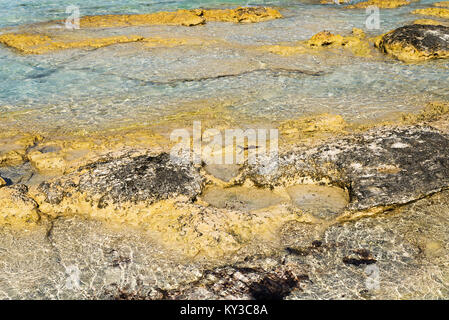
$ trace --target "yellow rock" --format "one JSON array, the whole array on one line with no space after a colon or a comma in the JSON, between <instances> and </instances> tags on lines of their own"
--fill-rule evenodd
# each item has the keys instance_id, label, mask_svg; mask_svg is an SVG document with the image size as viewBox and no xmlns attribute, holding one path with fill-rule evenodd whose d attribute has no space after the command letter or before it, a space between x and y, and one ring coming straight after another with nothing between
<instances>
[{"instance_id":1,"label":"yellow rock","mask_svg":"<svg viewBox=\"0 0 449 320\"><path fill-rule=\"evenodd\" d=\"M373 43L375 47L377 47L378 48L383 38L383 36L386 34L380 34L380 35L370 38L369 41Z\"/></svg>"},{"instance_id":2,"label":"yellow rock","mask_svg":"<svg viewBox=\"0 0 449 320\"><path fill-rule=\"evenodd\" d=\"M361 2L351 5L346 6L345 8L352 9L366 8L370 6L375 6L379 8L384 8L388 9L395 8L407 5L408 5L412 2L405 0L369 0L367 1Z\"/></svg>"},{"instance_id":3,"label":"yellow rock","mask_svg":"<svg viewBox=\"0 0 449 320\"><path fill-rule=\"evenodd\" d=\"M273 8L265 7L239 7L235 9L215 10L192 10L200 16L204 17L208 21L230 22L239 23L253 23L282 18L282 16L279 11Z\"/></svg>"},{"instance_id":4,"label":"yellow rock","mask_svg":"<svg viewBox=\"0 0 449 320\"><path fill-rule=\"evenodd\" d=\"M442 2L434 3L434 6L440 7L449 8L449 1L444 1Z\"/></svg>"},{"instance_id":5,"label":"yellow rock","mask_svg":"<svg viewBox=\"0 0 449 320\"><path fill-rule=\"evenodd\" d=\"M38 222L40 217L38 211L36 202L27 196L25 192L12 187L4 187L0 189L0 225L10 225L16 227L24 227L32 225Z\"/></svg>"},{"instance_id":6,"label":"yellow rock","mask_svg":"<svg viewBox=\"0 0 449 320\"><path fill-rule=\"evenodd\" d=\"M348 49L356 55L363 56L371 56L371 48L369 42L365 38L365 34L362 29L354 28L351 35L347 36L335 35L327 31L323 31L315 35L309 40L305 44L311 48L343 48Z\"/></svg>"},{"instance_id":7,"label":"yellow rock","mask_svg":"<svg viewBox=\"0 0 449 320\"><path fill-rule=\"evenodd\" d=\"M282 142L288 146L291 143L296 143L301 140L307 140L311 143L311 138L315 138L319 139L328 137L329 135L340 134L345 134L348 125L340 115L324 114L307 116L296 119L283 121L278 125L279 132Z\"/></svg>"},{"instance_id":8,"label":"yellow rock","mask_svg":"<svg viewBox=\"0 0 449 320\"><path fill-rule=\"evenodd\" d=\"M188 45L193 46L200 46L224 43L224 41L216 40L209 40L198 38L144 38L143 41L145 47L172 47Z\"/></svg>"},{"instance_id":9,"label":"yellow rock","mask_svg":"<svg viewBox=\"0 0 449 320\"><path fill-rule=\"evenodd\" d=\"M413 24L430 25L448 25L448 23L445 23L440 21L429 19L418 19L413 22Z\"/></svg>"},{"instance_id":10,"label":"yellow rock","mask_svg":"<svg viewBox=\"0 0 449 320\"><path fill-rule=\"evenodd\" d=\"M411 63L435 59L443 59L449 57L449 51L445 50L444 46L432 46L432 42L427 41L425 42L418 42L414 43L403 34L409 30L413 30L415 33L415 37L423 37L426 33L431 36L433 36L435 32L427 31L427 29L434 28L436 33L439 28L433 27L425 28L425 26L419 26L419 24L415 24L411 25L405 26L402 29L398 28L376 38L374 46L380 49L382 52L392 56L395 58L404 62ZM399 34L394 35L392 40L390 34L397 32Z\"/></svg>"},{"instance_id":11,"label":"yellow rock","mask_svg":"<svg viewBox=\"0 0 449 320\"><path fill-rule=\"evenodd\" d=\"M372 50L368 40L365 39L365 34L363 30L354 27L350 36L335 35L327 31L323 31L311 37L311 39L290 44L269 45L260 47L260 49L284 56L295 54L312 53L309 49L335 49L342 48L350 50L354 54L360 56L371 56Z\"/></svg>"},{"instance_id":12,"label":"yellow rock","mask_svg":"<svg viewBox=\"0 0 449 320\"><path fill-rule=\"evenodd\" d=\"M61 36L52 38L46 35L32 34L4 34L0 36L0 42L21 52L27 54L41 54L57 50L81 48L98 48L120 43L126 43L140 41L144 39L142 37L134 35L130 36L122 36L103 38L95 38L78 40L68 37Z\"/></svg>"},{"instance_id":13,"label":"yellow rock","mask_svg":"<svg viewBox=\"0 0 449 320\"><path fill-rule=\"evenodd\" d=\"M23 163L28 148L32 146L38 141L39 141L43 138L39 135L25 134L14 133L10 136L0 137L0 166L12 166L17 165Z\"/></svg>"},{"instance_id":14,"label":"yellow rock","mask_svg":"<svg viewBox=\"0 0 449 320\"><path fill-rule=\"evenodd\" d=\"M344 4L349 2L352 0L321 0L320 3L323 4Z\"/></svg>"},{"instance_id":15,"label":"yellow rock","mask_svg":"<svg viewBox=\"0 0 449 320\"><path fill-rule=\"evenodd\" d=\"M113 226L129 225L142 228L154 235L166 246L180 251L184 254L191 257L204 256L215 258L232 254L252 242L260 240L267 240L272 241L276 239L277 231L286 221L304 221L311 218L302 216L281 204L271 207L249 212L238 211L208 207L207 205L187 203L185 197L180 196L175 199L165 200L150 204L145 202L131 203L122 202L118 205L110 202L103 206L92 205L92 201L97 204L99 195L82 193L70 187L62 187L61 191L70 193L71 197L64 197L61 202L54 204L45 201L45 196L34 187L32 193L38 204L40 211L51 217L78 215L91 219L104 221Z\"/></svg>"},{"instance_id":16,"label":"yellow rock","mask_svg":"<svg viewBox=\"0 0 449 320\"><path fill-rule=\"evenodd\" d=\"M366 35L364 31L362 29L358 28L353 28L352 31L352 35L358 37L362 39L366 37Z\"/></svg>"},{"instance_id":17,"label":"yellow rock","mask_svg":"<svg viewBox=\"0 0 449 320\"><path fill-rule=\"evenodd\" d=\"M28 158L33 167L37 169L41 173L63 174L65 169L67 165L65 160L63 156L59 152L55 152L43 153L39 151L34 151L27 154Z\"/></svg>"},{"instance_id":18,"label":"yellow rock","mask_svg":"<svg viewBox=\"0 0 449 320\"><path fill-rule=\"evenodd\" d=\"M186 10L179 10L175 12L160 12L149 14L119 15L109 15L87 16L80 18L80 28L95 28L116 27L135 26L158 25L174 25L193 26L203 24L205 23L205 19L192 11Z\"/></svg>"},{"instance_id":19,"label":"yellow rock","mask_svg":"<svg viewBox=\"0 0 449 320\"><path fill-rule=\"evenodd\" d=\"M307 52L306 47L302 46L299 44L297 45L273 45L263 46L259 49L265 50L272 53L284 56L288 56L290 55L303 53Z\"/></svg>"},{"instance_id":20,"label":"yellow rock","mask_svg":"<svg viewBox=\"0 0 449 320\"><path fill-rule=\"evenodd\" d=\"M439 8L427 8L423 9L417 9L411 12L414 14L417 14L431 16L439 17L449 19L449 9Z\"/></svg>"},{"instance_id":21,"label":"yellow rock","mask_svg":"<svg viewBox=\"0 0 449 320\"><path fill-rule=\"evenodd\" d=\"M413 124L425 122L438 120L443 116L449 114L449 103L445 102L438 101L428 102L422 111L417 114L402 114L402 121L408 124Z\"/></svg>"},{"instance_id":22,"label":"yellow rock","mask_svg":"<svg viewBox=\"0 0 449 320\"><path fill-rule=\"evenodd\" d=\"M17 165L23 163L24 160L25 150L11 150L13 151L3 152L5 153L0 153L0 166L12 166Z\"/></svg>"},{"instance_id":23,"label":"yellow rock","mask_svg":"<svg viewBox=\"0 0 449 320\"><path fill-rule=\"evenodd\" d=\"M267 201L265 193L256 188L248 190L248 194L255 203L261 196L267 203L267 207L253 209L249 212L211 207L207 204L186 202L185 196L153 203L141 202L125 202L115 203L108 201L107 205L98 206L91 203L100 203L101 194L88 194L76 188L73 184L64 182L75 181L84 171L74 172L67 178L55 178L62 183L55 186L55 195L60 191L71 195L62 198L61 202L49 201L37 185L32 187L30 193L39 206L39 211L50 217L79 215L91 219L98 219L119 227L125 224L142 228L157 237L165 245L191 257L207 257L218 258L224 255L230 255L252 244L261 241L277 241L277 230L286 222L293 221L309 222L310 217L305 216L277 201ZM35 167L41 165L47 170L47 158L53 153L66 157L67 151L76 147L89 149L95 148L94 140L100 149L103 144L107 150L111 146L121 144L122 138L119 134L116 141L103 140L99 138L90 137L85 140L61 142L52 139L47 146L44 142L37 147L46 147L49 151L51 146L60 146L61 150L42 153L34 151L27 154ZM330 127L332 122L338 122L338 120L327 120L323 118L318 121L316 127ZM147 140L148 134L139 136L135 135L129 135L137 140L128 143L134 145L140 136ZM312 123L308 123L303 127L310 127ZM285 202L289 198L285 194ZM39 161L43 163L36 165Z\"/></svg>"},{"instance_id":24,"label":"yellow rock","mask_svg":"<svg viewBox=\"0 0 449 320\"><path fill-rule=\"evenodd\" d=\"M195 10L179 10L175 12L160 12L149 14L121 15L111 15L87 16L80 19L80 28L105 27L141 26L150 25L173 25L194 26L203 24L209 21L231 22L238 23L251 23L264 21L281 18L282 16L277 9L262 7L240 7L235 9L213 10L193 9Z\"/></svg>"}]
</instances>

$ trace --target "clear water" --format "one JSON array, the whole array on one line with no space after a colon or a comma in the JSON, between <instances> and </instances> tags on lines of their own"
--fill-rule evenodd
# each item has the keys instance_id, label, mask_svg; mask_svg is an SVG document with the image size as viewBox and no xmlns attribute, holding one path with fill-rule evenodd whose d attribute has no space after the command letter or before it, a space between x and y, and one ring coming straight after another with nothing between
<instances>
[{"instance_id":1,"label":"clear water","mask_svg":"<svg viewBox=\"0 0 449 320\"><path fill-rule=\"evenodd\" d=\"M150 123L177 111L178 106L188 104L201 108L205 101L226 101L230 110L243 119L264 118L271 120L290 118L313 113L329 112L343 115L349 122L386 116L392 112L417 110L430 100L449 100L449 61L445 60L409 65L380 56L374 59L356 58L347 54L335 55L320 54L285 57L250 49L254 46L307 39L319 31L329 30L335 33L348 33L354 27L362 28L370 35L377 35L422 17L409 14L414 9L427 6L434 1L426 0L402 8L381 10L381 30L367 31L365 27L366 10L345 10L337 5L320 5L318 0L300 1L221 1L87 0L57 0L31 1L1 0L0 8L0 32L10 32L20 25L66 18L66 5L79 5L82 15L113 13L140 13L183 8L226 8L241 5L267 5L279 7L285 18L268 22L246 25L211 23L197 27L158 26L135 28L122 28L90 31L80 30L90 36L107 36L121 34L137 34L148 36L209 38L226 40L229 44L203 47L144 48L139 44L124 44L90 51L70 50L41 55L23 55L0 45L0 113L4 115L17 115L7 120L23 126L36 125L43 128L80 127L96 127L109 124ZM297 72L275 72L280 68L292 70ZM317 77L300 71L319 72ZM30 31L38 27L29 26Z\"/></svg>"}]
</instances>

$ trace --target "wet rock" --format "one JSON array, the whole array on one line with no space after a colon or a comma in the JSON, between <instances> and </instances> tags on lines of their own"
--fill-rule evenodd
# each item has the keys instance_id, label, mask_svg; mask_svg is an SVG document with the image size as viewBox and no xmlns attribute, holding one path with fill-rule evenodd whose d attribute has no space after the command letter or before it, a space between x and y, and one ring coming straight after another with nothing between
<instances>
[{"instance_id":1,"label":"wet rock","mask_svg":"<svg viewBox=\"0 0 449 320\"><path fill-rule=\"evenodd\" d=\"M408 5L412 2L411 1L403 0L369 0L346 6L345 8L352 9L366 8L370 6L375 6L379 8L383 8L388 9L395 8L403 6Z\"/></svg>"},{"instance_id":2,"label":"wet rock","mask_svg":"<svg viewBox=\"0 0 449 320\"><path fill-rule=\"evenodd\" d=\"M348 3L352 0L320 0L320 3L323 4L343 4Z\"/></svg>"},{"instance_id":3,"label":"wet rock","mask_svg":"<svg viewBox=\"0 0 449 320\"><path fill-rule=\"evenodd\" d=\"M40 211L51 217L79 215L89 219L105 221L113 225L128 226L136 226L156 235L160 243L190 257L206 257L213 258L225 256L244 249L252 244L273 241L277 229L286 221L307 220L279 199L288 201L288 197L273 196L271 200L264 202L270 208L261 208L256 199L267 196L264 192L253 195L248 204L232 201L223 208L218 208L203 202L199 196L203 189L203 179L198 169L190 164L171 163L169 155L164 153L153 155L146 154L130 155L126 153L121 156L99 160L81 168L77 171L41 184L32 188L32 195L39 205ZM248 194L255 193L249 189Z\"/></svg>"},{"instance_id":4,"label":"wet rock","mask_svg":"<svg viewBox=\"0 0 449 320\"><path fill-rule=\"evenodd\" d=\"M348 202L348 194L342 188L315 185L297 185L286 188L294 205L301 209L302 211L311 213L315 216L322 218L333 217L347 206Z\"/></svg>"},{"instance_id":5,"label":"wet rock","mask_svg":"<svg viewBox=\"0 0 449 320\"><path fill-rule=\"evenodd\" d=\"M261 50L265 50L272 53L285 56L296 54L306 54L304 53L316 54L312 51L318 50L341 49L347 49L355 55L360 56L367 57L371 56L372 50L370 43L366 38L363 30L357 28L353 28L352 33L347 35L334 34L328 31L322 31L314 35L308 40L296 42L289 44L268 45L259 47Z\"/></svg>"},{"instance_id":6,"label":"wet rock","mask_svg":"<svg viewBox=\"0 0 449 320\"><path fill-rule=\"evenodd\" d=\"M25 160L25 156L29 148L33 146L43 138L38 135L27 134L23 134L12 132L13 133L6 132L4 137L0 134L0 167L8 166L12 166L22 164Z\"/></svg>"},{"instance_id":7,"label":"wet rock","mask_svg":"<svg viewBox=\"0 0 449 320\"><path fill-rule=\"evenodd\" d=\"M354 265L356 266L373 264L377 262L378 261L374 258L373 258L369 250L365 249L359 249L357 250L353 250L352 254L344 257L343 259L343 263L348 264Z\"/></svg>"},{"instance_id":8,"label":"wet rock","mask_svg":"<svg viewBox=\"0 0 449 320\"><path fill-rule=\"evenodd\" d=\"M306 45L311 48L344 48L349 50L356 55L363 56L370 56L371 48L367 40L365 40L365 34L362 30L357 28L353 28L351 35L344 36L337 34L332 34L331 32L325 31L320 32L311 37L307 42L306 40Z\"/></svg>"},{"instance_id":9,"label":"wet rock","mask_svg":"<svg viewBox=\"0 0 449 320\"><path fill-rule=\"evenodd\" d=\"M448 296L449 292L445 286L449 272L449 267L446 261L449 253L447 246L443 245L448 237L447 228L448 224L447 207L448 209L447 191L408 205L398 212L332 226L326 230L322 246L310 251L308 256L288 255L286 261L303 265L304 271L310 278L310 282L303 283L302 290L293 292L287 299L440 299Z\"/></svg>"},{"instance_id":10,"label":"wet rock","mask_svg":"<svg viewBox=\"0 0 449 320\"><path fill-rule=\"evenodd\" d=\"M449 56L449 28L441 25L425 25L415 24L413 25L403 26L386 34L378 41L374 44L385 53L405 62L422 61L431 59L448 58Z\"/></svg>"},{"instance_id":11,"label":"wet rock","mask_svg":"<svg viewBox=\"0 0 449 320\"><path fill-rule=\"evenodd\" d=\"M252 23L281 18L282 16L277 9L265 7L241 7L234 9L210 10L201 9L185 10L179 10L175 12L160 12L149 14L123 15L112 15L88 16L80 18L80 24L81 28L85 27L89 28L108 27L140 26L151 25L173 25L194 26L203 24L209 21L231 22L238 23Z\"/></svg>"},{"instance_id":12,"label":"wet rock","mask_svg":"<svg viewBox=\"0 0 449 320\"><path fill-rule=\"evenodd\" d=\"M91 206L101 209L110 205L118 205L126 203L134 203L143 202L150 204L161 200L183 196L189 199L194 199L202 190L202 179L197 170L191 165L185 165L172 162L169 155L164 153L155 156L147 154L133 156L128 154L123 156L99 161L80 168L77 172L51 182L42 183L37 190L46 198L43 202L50 204L58 204L67 199L87 193Z\"/></svg>"},{"instance_id":13,"label":"wet rock","mask_svg":"<svg viewBox=\"0 0 449 320\"><path fill-rule=\"evenodd\" d=\"M23 160L25 152L24 151L12 150L13 151L4 152L0 153L0 166L10 166L20 164L25 160Z\"/></svg>"},{"instance_id":14,"label":"wet rock","mask_svg":"<svg viewBox=\"0 0 449 320\"><path fill-rule=\"evenodd\" d=\"M366 210L377 207L382 208L403 204L416 200L449 187L449 140L447 136L432 128L421 126L410 126L406 127L375 129L363 134L352 135L311 149L299 149L285 154L280 157L278 170L268 174L261 174L259 165L250 167L246 176L258 185L273 186L281 185L288 186L308 181L312 181L339 186L348 190L350 201L347 209L351 211Z\"/></svg>"},{"instance_id":15,"label":"wet rock","mask_svg":"<svg viewBox=\"0 0 449 320\"><path fill-rule=\"evenodd\" d=\"M0 188L0 225L9 225L15 227L24 227L35 225L40 219L37 203L28 195L28 188L24 185L19 185L8 187L4 187Z\"/></svg>"},{"instance_id":16,"label":"wet rock","mask_svg":"<svg viewBox=\"0 0 449 320\"><path fill-rule=\"evenodd\" d=\"M137 26L156 25L176 25L191 26L200 25L205 23L205 19L199 16L194 12L187 10L179 10L175 12L158 12L150 14L119 15L109 15L87 16L81 17L80 22L80 28L96 28L119 27Z\"/></svg>"},{"instance_id":17,"label":"wet rock","mask_svg":"<svg viewBox=\"0 0 449 320\"><path fill-rule=\"evenodd\" d=\"M258 268L231 266L222 267L211 270L206 270L198 281L191 283L176 290L170 291L166 293L166 298L171 299L239 299L262 300L279 300L283 299L293 291L300 288L300 283L308 280L307 275L299 273L297 269L282 265L269 268Z\"/></svg>"},{"instance_id":18,"label":"wet rock","mask_svg":"<svg viewBox=\"0 0 449 320\"><path fill-rule=\"evenodd\" d=\"M438 25L449 26L449 22L446 22L429 19L418 19L414 21L413 20L413 24L428 25Z\"/></svg>"},{"instance_id":19,"label":"wet rock","mask_svg":"<svg viewBox=\"0 0 449 320\"><path fill-rule=\"evenodd\" d=\"M449 18L449 9L439 8L426 8L422 9L417 9L411 12L414 14L418 14L422 15L433 16L443 18Z\"/></svg>"},{"instance_id":20,"label":"wet rock","mask_svg":"<svg viewBox=\"0 0 449 320\"><path fill-rule=\"evenodd\" d=\"M201 197L204 201L213 206L219 208L227 208L231 210L236 210L248 212L270 207L278 205L283 202L288 202L288 197L281 195L269 190L259 190L256 188L248 188L237 186L236 187L226 188L215 187L207 188L204 192Z\"/></svg>"},{"instance_id":21,"label":"wet rock","mask_svg":"<svg viewBox=\"0 0 449 320\"><path fill-rule=\"evenodd\" d=\"M38 172L42 173L63 174L65 169L66 169L67 163L62 154L54 152L46 153L37 150L28 153L27 158L31 164Z\"/></svg>"},{"instance_id":22,"label":"wet rock","mask_svg":"<svg viewBox=\"0 0 449 320\"><path fill-rule=\"evenodd\" d=\"M0 36L0 43L4 44L19 51L19 52L27 54L41 54L64 49L91 48L99 48L115 44L135 42L143 40L143 37L137 36L122 36L103 38L94 38L80 39L76 37L51 37L46 35L32 34L4 34Z\"/></svg>"},{"instance_id":23,"label":"wet rock","mask_svg":"<svg viewBox=\"0 0 449 320\"><path fill-rule=\"evenodd\" d=\"M2 228L0 242L0 289L0 297L7 299L178 299L322 299L430 299L447 298L449 294L445 284L449 275L448 250L448 191L417 201L387 215L383 215L330 226L319 240L303 228L284 228L279 235L291 239L297 238L300 233L307 234L307 240L284 249L280 247L277 253L263 254L259 251L236 254L233 264L223 260L221 265L192 262L166 250L145 234L136 229L124 227L119 229L109 228L103 223L76 217L55 219L50 226L43 226L30 233Z\"/></svg>"},{"instance_id":24,"label":"wet rock","mask_svg":"<svg viewBox=\"0 0 449 320\"><path fill-rule=\"evenodd\" d=\"M433 101L428 103L427 103L425 107L418 113L403 114L401 120L405 123L409 124L430 123L437 121L449 114L449 103L441 101Z\"/></svg>"},{"instance_id":25,"label":"wet rock","mask_svg":"<svg viewBox=\"0 0 449 320\"><path fill-rule=\"evenodd\" d=\"M193 10L193 12L206 19L206 21L219 21L223 22L246 23L253 23L282 18L282 16L279 11L273 8L267 7L239 7L235 9L213 10L203 10L201 9Z\"/></svg>"},{"instance_id":26,"label":"wet rock","mask_svg":"<svg viewBox=\"0 0 449 320\"><path fill-rule=\"evenodd\" d=\"M444 1L440 2L434 3L434 6L438 7L442 7L449 8L449 1Z\"/></svg>"}]
</instances>

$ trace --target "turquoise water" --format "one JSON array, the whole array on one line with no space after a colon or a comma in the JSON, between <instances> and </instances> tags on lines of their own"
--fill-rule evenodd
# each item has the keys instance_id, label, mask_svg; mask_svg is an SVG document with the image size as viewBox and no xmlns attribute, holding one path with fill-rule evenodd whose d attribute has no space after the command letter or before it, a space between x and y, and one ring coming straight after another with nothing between
<instances>
[{"instance_id":1,"label":"turquoise water","mask_svg":"<svg viewBox=\"0 0 449 320\"><path fill-rule=\"evenodd\" d=\"M31 123L46 127L92 127L112 122L135 123L150 123L165 115L173 113L178 105L200 101L232 101L231 109L250 118L256 116L270 119L283 119L314 113L329 112L343 115L349 122L387 116L390 112L419 110L428 100L448 100L449 60L432 61L421 64L408 65L380 55L374 59L364 59L346 55L307 55L284 57L262 52L244 50L241 45L261 45L306 39L323 30L346 34L354 27L360 27L373 36L403 25L421 17L409 13L415 9L436 1L425 0L402 8L381 11L381 30L370 31L365 28L366 10L343 10L339 5L321 5L313 1L155 1L151 0L101 1L67 1L63 0L41 1L19 1L1 0L0 5L0 28L8 28L1 32L10 32L20 25L66 18L66 5L79 5L82 15L113 13L140 13L183 8L226 8L241 5L263 5L278 6L285 18L256 24L242 25L223 23L211 23L197 27L154 26L150 27L109 29L90 31L89 35L104 36L123 34L136 34L148 36L212 38L226 40L236 46L184 47L148 49L135 44L118 45L90 51L80 50L69 50L43 55L23 55L0 45L0 112L5 114L18 111L27 113L16 122L25 126ZM277 72L280 68L294 71L290 72ZM31 25L28 30L33 31L36 27Z\"/></svg>"},{"instance_id":2,"label":"turquoise water","mask_svg":"<svg viewBox=\"0 0 449 320\"><path fill-rule=\"evenodd\" d=\"M209 8L232 7L240 5L283 5L295 3L299 1L252 1L230 0L225 1L209 0L114 0L21 0L2 0L0 4L0 27L11 26L27 23L41 22L58 19L63 19L67 17L66 11L66 7L70 5L78 6L80 8L82 15L110 14L111 13L141 13L161 11L167 11L179 9L188 9L202 7Z\"/></svg>"}]
</instances>

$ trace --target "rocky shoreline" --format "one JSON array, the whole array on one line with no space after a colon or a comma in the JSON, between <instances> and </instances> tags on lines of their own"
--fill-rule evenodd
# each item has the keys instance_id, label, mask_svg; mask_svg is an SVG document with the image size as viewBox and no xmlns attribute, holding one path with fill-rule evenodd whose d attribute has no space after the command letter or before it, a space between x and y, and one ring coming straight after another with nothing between
<instances>
[{"instance_id":1,"label":"rocky shoreline","mask_svg":"<svg viewBox=\"0 0 449 320\"><path fill-rule=\"evenodd\" d=\"M368 125L349 125L341 116L324 114L283 121L279 125L282 142L278 159L220 167L187 161L174 163L168 152L173 144L164 136L150 130L132 129L96 135L87 133L63 137L20 131L1 132L0 138L0 299L375 299L432 299L449 297L449 232L449 108L447 102L436 102L417 114L402 114L401 119ZM393 63L415 63L449 57L449 28L437 22L410 24L372 38L356 27L346 36L323 31L306 40L262 45L231 44L225 41L186 38L154 38L132 35L97 38L50 33L43 24L37 33L8 33L0 35L1 43L23 54L43 55L64 50L91 50L114 45L136 44L154 48L201 46L216 41L222 46L287 57L320 52L344 53L367 59L385 59ZM238 8L219 10L184 10L143 15L86 16L80 21L85 28L101 28L158 25L179 25L193 27L211 22L254 23L283 18L282 14L275 8ZM321 72L260 66L252 72L292 73L315 77ZM377 3L382 8L394 8L409 5L409 1L376 1L346 7L353 10ZM446 18L443 3L432 9L413 13ZM278 169L266 172L275 162Z\"/></svg>"},{"instance_id":2,"label":"rocky shoreline","mask_svg":"<svg viewBox=\"0 0 449 320\"><path fill-rule=\"evenodd\" d=\"M426 125L390 125L322 142L312 149L297 147L280 155L279 169L270 175L260 175L257 165L243 165L228 183L210 175L201 166L173 164L167 153L133 150L108 154L67 174L30 187L19 184L0 187L2 242L2 298L53 298L144 299L225 298L240 299L367 298L434 298L447 296L444 285L449 270L447 264L447 219L448 159L449 129L445 114L435 117ZM298 185L317 185L314 194L322 197L319 202L331 201L326 185L348 194L348 203L336 211L310 210L294 199L298 195L287 190ZM212 185L229 190L245 187L251 193L264 191L258 199L241 197L238 203L226 198L223 206L208 202L203 193ZM380 273L382 284L379 288L366 289L368 265ZM248 201L261 201L272 191L277 200L253 209ZM389 289L394 279L405 279L398 291ZM186 268L182 273L175 273L180 268ZM422 228L433 229L422 233ZM25 240L29 245L20 245Z\"/></svg>"}]
</instances>

